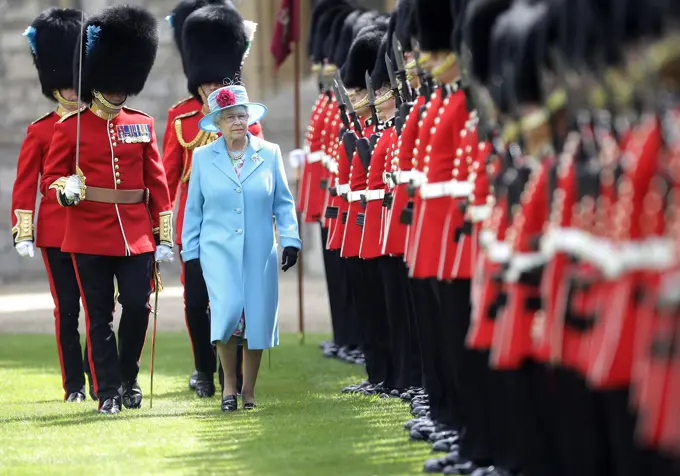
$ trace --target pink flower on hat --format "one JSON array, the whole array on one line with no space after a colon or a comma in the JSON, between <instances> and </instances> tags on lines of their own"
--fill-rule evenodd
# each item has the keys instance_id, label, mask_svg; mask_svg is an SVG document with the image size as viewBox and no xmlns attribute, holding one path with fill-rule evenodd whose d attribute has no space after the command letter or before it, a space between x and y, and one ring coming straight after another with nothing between
<instances>
[{"instance_id":1,"label":"pink flower on hat","mask_svg":"<svg viewBox=\"0 0 680 476\"><path fill-rule=\"evenodd\" d=\"M221 108L225 108L234 105L236 102L236 98L235 94L231 91L225 88L218 92L216 97L216 101L217 105Z\"/></svg>"}]
</instances>

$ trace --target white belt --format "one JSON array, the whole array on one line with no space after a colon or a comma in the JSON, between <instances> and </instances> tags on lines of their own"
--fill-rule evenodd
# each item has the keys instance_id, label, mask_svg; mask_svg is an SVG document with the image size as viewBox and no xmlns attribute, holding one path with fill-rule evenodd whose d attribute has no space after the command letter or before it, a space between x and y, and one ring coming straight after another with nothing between
<instances>
[{"instance_id":1,"label":"white belt","mask_svg":"<svg viewBox=\"0 0 680 476\"><path fill-rule=\"evenodd\" d=\"M366 190L363 194L365 197L366 201L382 200L384 198L385 194L385 190L384 189L381 189L377 190Z\"/></svg>"},{"instance_id":2,"label":"white belt","mask_svg":"<svg viewBox=\"0 0 680 476\"><path fill-rule=\"evenodd\" d=\"M473 223L477 223L485 221L491 214L491 205L486 204L484 205L476 205L468 207L470 219Z\"/></svg>"},{"instance_id":3,"label":"white belt","mask_svg":"<svg viewBox=\"0 0 680 476\"><path fill-rule=\"evenodd\" d=\"M390 188L390 189L395 187L396 186L396 182L394 180L393 174L390 172L384 172L383 175L383 182L386 186Z\"/></svg>"},{"instance_id":4,"label":"white belt","mask_svg":"<svg viewBox=\"0 0 680 476\"><path fill-rule=\"evenodd\" d=\"M324 157L324 155L322 151L315 151L317 152L312 152L307 155L307 163L316 163L322 161Z\"/></svg>"},{"instance_id":5,"label":"white belt","mask_svg":"<svg viewBox=\"0 0 680 476\"><path fill-rule=\"evenodd\" d=\"M423 172L416 170L412 170L408 171L399 171L395 173L396 177L396 184L405 184L413 181L415 186L419 186L424 182L425 176Z\"/></svg>"},{"instance_id":6,"label":"white belt","mask_svg":"<svg viewBox=\"0 0 680 476\"><path fill-rule=\"evenodd\" d=\"M532 253L517 253L511 257L509 269L507 270L506 277L506 282L517 282L521 274L526 271L542 265L546 263L547 259L544 254L537 252Z\"/></svg>"},{"instance_id":7,"label":"white belt","mask_svg":"<svg viewBox=\"0 0 680 476\"><path fill-rule=\"evenodd\" d=\"M350 192L350 188L349 184L340 184L336 186L336 190L338 195L342 195Z\"/></svg>"},{"instance_id":8,"label":"white belt","mask_svg":"<svg viewBox=\"0 0 680 476\"><path fill-rule=\"evenodd\" d=\"M462 181L450 180L452 181L429 183L421 185L420 190L421 198L426 199L445 197L447 196L455 198L459 198L466 197L471 194L474 188L472 183L466 181Z\"/></svg>"},{"instance_id":9,"label":"white belt","mask_svg":"<svg viewBox=\"0 0 680 476\"><path fill-rule=\"evenodd\" d=\"M358 201L362 200L361 199L361 197L364 192L365 191L349 191L347 194L347 201L350 203Z\"/></svg>"}]
</instances>

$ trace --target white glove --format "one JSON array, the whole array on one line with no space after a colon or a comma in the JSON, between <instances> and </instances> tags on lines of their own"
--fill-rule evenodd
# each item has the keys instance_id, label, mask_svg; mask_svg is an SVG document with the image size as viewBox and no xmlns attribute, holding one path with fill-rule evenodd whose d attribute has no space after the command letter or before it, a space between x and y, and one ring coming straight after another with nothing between
<instances>
[{"instance_id":1,"label":"white glove","mask_svg":"<svg viewBox=\"0 0 680 476\"><path fill-rule=\"evenodd\" d=\"M157 247L155 254L155 260L158 262L172 262L174 259L174 255L171 247L160 243Z\"/></svg>"},{"instance_id":2,"label":"white glove","mask_svg":"<svg viewBox=\"0 0 680 476\"><path fill-rule=\"evenodd\" d=\"M23 241L16 243L15 248L19 255L23 257L34 257L35 249L34 245L32 241Z\"/></svg>"},{"instance_id":3,"label":"white glove","mask_svg":"<svg viewBox=\"0 0 680 476\"><path fill-rule=\"evenodd\" d=\"M70 175L67 180L64 188L64 192L66 199L73 203L75 197L82 198L80 197L82 183L80 177L76 175Z\"/></svg>"}]
</instances>

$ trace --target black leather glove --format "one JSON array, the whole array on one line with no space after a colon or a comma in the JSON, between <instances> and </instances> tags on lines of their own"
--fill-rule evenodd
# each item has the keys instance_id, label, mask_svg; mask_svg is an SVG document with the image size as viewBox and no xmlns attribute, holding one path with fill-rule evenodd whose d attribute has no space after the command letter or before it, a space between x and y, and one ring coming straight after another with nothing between
<instances>
[{"instance_id":1,"label":"black leather glove","mask_svg":"<svg viewBox=\"0 0 680 476\"><path fill-rule=\"evenodd\" d=\"M299 249L292 247L287 247L283 249L282 258L282 271L286 272L286 271L292 267L297 263Z\"/></svg>"}]
</instances>

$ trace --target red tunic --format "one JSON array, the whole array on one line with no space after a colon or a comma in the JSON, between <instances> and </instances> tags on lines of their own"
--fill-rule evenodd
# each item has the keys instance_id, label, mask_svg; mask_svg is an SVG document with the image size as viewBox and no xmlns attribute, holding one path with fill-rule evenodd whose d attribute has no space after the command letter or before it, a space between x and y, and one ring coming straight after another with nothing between
<instances>
[{"instance_id":1,"label":"red tunic","mask_svg":"<svg viewBox=\"0 0 680 476\"><path fill-rule=\"evenodd\" d=\"M537 313L535 302L540 296L538 286L516 282L506 283L507 304L499 316L495 327L491 357L492 364L498 369L515 369L522 365L526 359L531 357L533 352L532 331ZM550 159L544 158L540 164L533 170L530 178L525 187L522 195L521 206L513 218L512 225L508 232L508 239L511 244L513 260L521 256L527 257L539 255L532 247L532 242L543 230L544 225L548 219L549 208L547 188L549 171L552 164Z\"/></svg>"},{"instance_id":2,"label":"red tunic","mask_svg":"<svg viewBox=\"0 0 680 476\"><path fill-rule=\"evenodd\" d=\"M637 298L645 277L644 273L634 269L624 273L611 283L607 301L603 302L600 315L601 323L594 331L589 359L588 378L593 385L599 388L617 388L630 385L633 363L633 352L638 320L638 314L641 304ZM661 129L656 117L648 116L642 121L627 147L626 156L632 161L630 167L625 171L618 188L618 198L614 213L617 225L613 231L612 237L615 243L639 243L643 236L642 217L647 205L645 199L648 194L651 181L656 171L657 158L662 145Z\"/></svg>"},{"instance_id":3,"label":"red tunic","mask_svg":"<svg viewBox=\"0 0 680 476\"><path fill-rule=\"evenodd\" d=\"M469 199L469 203L466 214L466 218L471 224L472 228L469 248L470 250L468 264L463 261L463 254L461 254L461 265L457 270L464 269L468 265L473 276L479 260L480 249L479 242L479 238L484 222L490 217L492 199L489 175L487 171L487 163L493 150L491 144L487 142L480 142L477 144L472 144L472 147L476 149L472 159L471 170L469 179L473 185L473 191ZM447 267L440 265L442 273L438 279L445 279L448 277L444 273ZM454 261L454 269L451 270L456 271ZM451 209L450 214L454 212Z\"/></svg>"},{"instance_id":4,"label":"red tunic","mask_svg":"<svg viewBox=\"0 0 680 476\"><path fill-rule=\"evenodd\" d=\"M65 236L62 245L62 251L67 252L109 256L126 256L155 251L154 231L160 226L161 214L172 217L172 207L165 172L158 151L153 119L147 115L124 107L113 119L107 120L84 108L81 115L80 160L79 167L85 177L85 186L127 190L148 190L148 203L142 203L122 205L89 201L86 196L78 205L67 207ZM45 161L44 174L40 182L41 192L51 200L56 202L58 198L57 191L63 186L60 180L76 173L75 155L76 151L77 123L75 114L64 116L55 126L53 139ZM149 137L148 142L126 143L121 140L118 126L132 126L148 127ZM166 222L166 232L171 233L172 226Z\"/></svg>"},{"instance_id":5,"label":"red tunic","mask_svg":"<svg viewBox=\"0 0 680 476\"><path fill-rule=\"evenodd\" d=\"M351 159L348 155L343 143L339 140L337 157L338 167L337 176L335 180L335 186L337 194L333 201L333 205L337 207L337 218L333 223L332 229L330 228L327 248L330 250L337 250L341 249L343 240L349 206L348 201L341 196L349 190L349 186L351 163ZM353 129L348 133L354 133Z\"/></svg>"},{"instance_id":6,"label":"red tunic","mask_svg":"<svg viewBox=\"0 0 680 476\"><path fill-rule=\"evenodd\" d=\"M337 137L336 129L339 118L339 110L334 103L329 103L325 110L329 123L322 132L324 133L323 142L320 141L318 150L312 153L309 157L313 157L314 162L308 162L309 174L308 191L304 207L305 221L310 223L320 221L324 212L325 198L326 190L321 186L322 179L327 175L327 169L325 165L328 155L327 151L332 148Z\"/></svg>"},{"instance_id":7,"label":"red tunic","mask_svg":"<svg viewBox=\"0 0 680 476\"><path fill-rule=\"evenodd\" d=\"M369 168L366 187L369 191L366 205L364 223L359 256L364 259L375 258L383 255L381 241L382 227L383 201L385 190L385 184L383 178L383 174L385 170L386 157L391 156L391 148L395 133L394 124L391 119L385 123L383 132L373 151Z\"/></svg>"},{"instance_id":8,"label":"red tunic","mask_svg":"<svg viewBox=\"0 0 680 476\"><path fill-rule=\"evenodd\" d=\"M383 253L395 256L400 256L404 254L408 226L400 222L400 215L409 202L409 198L406 191L407 182L396 185L393 190L392 205L387 216L385 237L383 241ZM397 166L393 166L391 171L398 177L401 172L408 173L413 169L413 153L419 130L420 110L425 101L425 97L419 96L412 107L411 111L407 117L397 144L397 148L395 154L398 160Z\"/></svg>"},{"instance_id":9,"label":"red tunic","mask_svg":"<svg viewBox=\"0 0 680 476\"><path fill-rule=\"evenodd\" d=\"M298 212L303 212L309 188L309 155L320 150L320 138L322 118L322 113L328 101L327 94L320 94L317 99L313 107L305 137L305 150L307 157L305 161L300 179L296 206Z\"/></svg>"},{"instance_id":10,"label":"red tunic","mask_svg":"<svg viewBox=\"0 0 680 476\"><path fill-rule=\"evenodd\" d=\"M414 154L414 170L418 171L422 177L426 165L425 159L431 150L427 148L430 144L432 134L435 132L435 122L439 116L439 111L443 101L441 88L431 95L431 100L427 103L425 113L419 124L418 136L415 143ZM413 275L414 260L416 253L416 237L421 210L421 199L418 186L413 201L413 219L408 229L405 246L405 260L410 270L410 276Z\"/></svg>"},{"instance_id":11,"label":"red tunic","mask_svg":"<svg viewBox=\"0 0 680 476\"><path fill-rule=\"evenodd\" d=\"M456 158L454 162L453 179L457 181L459 190L455 197L450 201L443 232L443 239L437 276L440 280L463 279L470 279L472 275L472 251L475 244L470 220L465 217L462 207L469 198L474 188L470 175L470 169L478 154L479 144L478 144L476 128L468 120L468 125L459 133L460 139L456 152Z\"/></svg>"},{"instance_id":12,"label":"red tunic","mask_svg":"<svg viewBox=\"0 0 680 476\"><path fill-rule=\"evenodd\" d=\"M458 90L441 101L430 134L429 143L425 149L424 166L427 182L421 188L420 201L417 210L418 220L415 224L411 276L415 278L426 278L437 277L441 256L446 254L446 249L455 246L452 240L453 234L446 236L444 232L451 203L456 201L449 190L436 190L438 196L430 197L421 195L432 187L442 188L443 184L453 184L452 180L458 180L457 171L461 165L456 153L461 140L468 114L466 110L465 96L462 90Z\"/></svg>"},{"instance_id":13,"label":"red tunic","mask_svg":"<svg viewBox=\"0 0 680 476\"><path fill-rule=\"evenodd\" d=\"M330 230L334 229L336 217L334 219L331 210L337 213L338 207L338 196L331 195L331 191L338 182L338 160L341 144L339 140L340 124L339 119L333 133L337 139L331 141L328 147L325 148L324 175L323 177L327 184L326 190L324 192L324 215L322 219L322 226ZM323 246L328 246L328 241Z\"/></svg>"},{"instance_id":14,"label":"red tunic","mask_svg":"<svg viewBox=\"0 0 680 476\"><path fill-rule=\"evenodd\" d=\"M66 217L66 211L55 201L49 200L43 195L40 201L37 223L37 233L34 237L34 214L39 181L45 169L45 161L54 132L54 126L61 116L55 112L50 112L28 126L26 135L20 151L17 163L17 173L12 192L11 220L14 242L35 240L35 246L45 248L60 248L63 241Z\"/></svg>"},{"instance_id":15,"label":"red tunic","mask_svg":"<svg viewBox=\"0 0 680 476\"><path fill-rule=\"evenodd\" d=\"M344 234L341 249L341 257L358 257L361 244L362 234L362 227L356 223L359 213L363 213L363 208L359 199L354 199L348 194L349 201L347 221L344 228ZM367 171L362 162L356 149L355 148L351 163L351 168L349 178L350 193L356 194L365 190L367 178ZM374 132L376 125L369 120L365 124L366 126L363 131L364 137L369 138Z\"/></svg>"}]
</instances>

